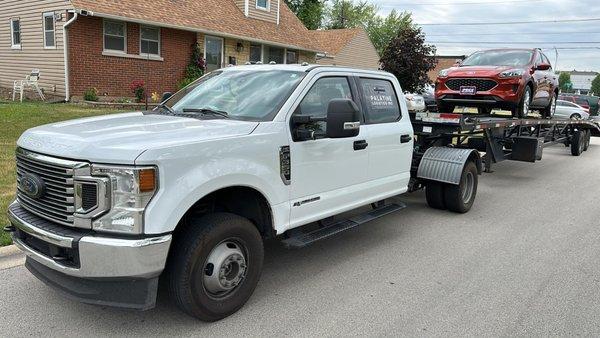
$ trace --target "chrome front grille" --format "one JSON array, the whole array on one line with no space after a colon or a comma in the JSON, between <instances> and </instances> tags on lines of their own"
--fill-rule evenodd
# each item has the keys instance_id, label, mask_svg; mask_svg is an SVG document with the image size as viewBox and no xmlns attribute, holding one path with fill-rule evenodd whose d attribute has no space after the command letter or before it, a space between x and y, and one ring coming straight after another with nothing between
<instances>
[{"instance_id":1,"label":"chrome front grille","mask_svg":"<svg viewBox=\"0 0 600 338\"><path fill-rule=\"evenodd\" d=\"M53 158L26 151L18 148L16 156L17 176L17 199L23 208L39 216L64 225L72 226L74 221L75 204L74 187L74 172L77 167L86 164L76 162ZM34 175L43 181L44 191L42 195L38 197L34 197L27 193L22 182L25 176L30 177Z\"/></svg>"}]
</instances>

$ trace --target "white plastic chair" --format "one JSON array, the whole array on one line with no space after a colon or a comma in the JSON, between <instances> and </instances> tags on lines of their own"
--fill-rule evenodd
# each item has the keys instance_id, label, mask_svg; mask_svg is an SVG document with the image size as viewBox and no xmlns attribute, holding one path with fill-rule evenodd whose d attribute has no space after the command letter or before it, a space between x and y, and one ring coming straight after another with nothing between
<instances>
[{"instance_id":1,"label":"white plastic chair","mask_svg":"<svg viewBox=\"0 0 600 338\"><path fill-rule=\"evenodd\" d=\"M13 102L16 98L17 90L20 94L20 102L23 102L24 92L24 88L29 87L36 91L42 100L45 100L46 98L38 84L38 81L40 77L40 69L33 69L30 75L27 76L25 80L15 80L13 86Z\"/></svg>"}]
</instances>

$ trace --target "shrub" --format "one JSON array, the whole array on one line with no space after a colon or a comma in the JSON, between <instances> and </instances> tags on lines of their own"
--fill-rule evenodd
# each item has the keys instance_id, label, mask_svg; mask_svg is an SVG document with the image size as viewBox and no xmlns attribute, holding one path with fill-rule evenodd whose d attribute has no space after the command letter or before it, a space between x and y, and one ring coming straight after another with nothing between
<instances>
[{"instance_id":1,"label":"shrub","mask_svg":"<svg viewBox=\"0 0 600 338\"><path fill-rule=\"evenodd\" d=\"M144 81L140 80L136 80L131 83L130 88L132 92L136 98L137 102L141 102L145 100L145 94L146 96L144 85Z\"/></svg>"},{"instance_id":2,"label":"shrub","mask_svg":"<svg viewBox=\"0 0 600 338\"><path fill-rule=\"evenodd\" d=\"M196 43L193 45L193 49L192 56L190 62L186 68L185 76L178 84L179 89L183 88L202 76L204 75L206 68L206 64L205 60L202 55L203 54L200 49L200 45Z\"/></svg>"},{"instance_id":3,"label":"shrub","mask_svg":"<svg viewBox=\"0 0 600 338\"><path fill-rule=\"evenodd\" d=\"M98 101L98 90L95 88L88 88L84 93L84 100L87 101Z\"/></svg>"}]
</instances>

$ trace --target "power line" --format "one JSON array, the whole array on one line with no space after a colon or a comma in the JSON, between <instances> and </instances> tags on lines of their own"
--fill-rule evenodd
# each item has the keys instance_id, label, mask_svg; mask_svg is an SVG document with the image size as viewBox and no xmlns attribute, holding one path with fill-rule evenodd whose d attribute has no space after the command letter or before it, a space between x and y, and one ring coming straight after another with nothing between
<instances>
[{"instance_id":1,"label":"power line","mask_svg":"<svg viewBox=\"0 0 600 338\"><path fill-rule=\"evenodd\" d=\"M508 45L513 44L529 44L533 45L542 44L550 45L571 44L600 44L600 41L579 41L557 42L550 41L548 42L527 42L523 41L515 42L506 41L508 42L490 41L485 41L487 42L481 41L427 41L427 43L436 44L495 44L504 44Z\"/></svg>"},{"instance_id":2,"label":"power line","mask_svg":"<svg viewBox=\"0 0 600 338\"><path fill-rule=\"evenodd\" d=\"M414 6L447 5L478 5L501 4L509 4L507 3L516 4L528 4L532 2L537 2L550 1L548 0L531 0L527 1L517 0L507 0L503 1L490 1L484 2L480 1L474 2L434 2L412 3L406 3L394 4L394 7L401 6Z\"/></svg>"},{"instance_id":3,"label":"power line","mask_svg":"<svg viewBox=\"0 0 600 338\"><path fill-rule=\"evenodd\" d=\"M417 24L423 26L470 26L493 25L505 25L528 24L551 23L562 23L585 22L600 21L600 18L587 18L583 19L572 19L550 20L526 21L499 22L473 22L451 23L435 23Z\"/></svg>"},{"instance_id":4,"label":"power line","mask_svg":"<svg viewBox=\"0 0 600 338\"><path fill-rule=\"evenodd\" d=\"M510 34L514 34L509 32L508 33L468 33L446 34L426 34L427 37L445 37L466 36L504 36ZM573 34L600 34L600 31L591 32L577 31L578 32L573 31L569 32L568 30L564 32L540 32L524 33L520 35L550 35Z\"/></svg>"}]
</instances>

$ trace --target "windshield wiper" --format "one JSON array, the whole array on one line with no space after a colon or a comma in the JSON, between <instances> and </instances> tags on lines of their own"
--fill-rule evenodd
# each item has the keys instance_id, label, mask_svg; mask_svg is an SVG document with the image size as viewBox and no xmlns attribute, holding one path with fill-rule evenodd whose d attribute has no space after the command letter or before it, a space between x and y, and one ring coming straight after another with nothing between
<instances>
[{"instance_id":1,"label":"windshield wiper","mask_svg":"<svg viewBox=\"0 0 600 338\"><path fill-rule=\"evenodd\" d=\"M198 113L204 115L214 115L219 116L225 118L229 118L229 114L227 112L208 108L186 108L182 109L183 113Z\"/></svg>"}]
</instances>

